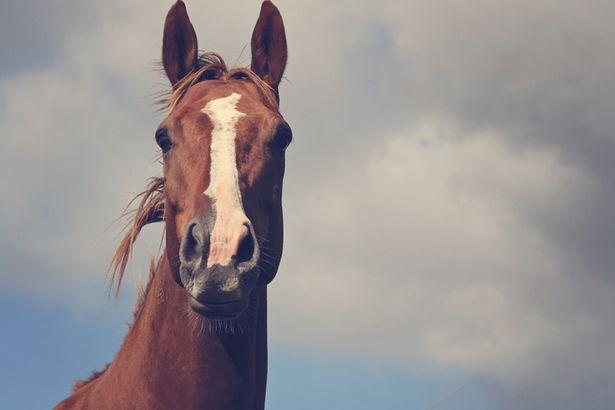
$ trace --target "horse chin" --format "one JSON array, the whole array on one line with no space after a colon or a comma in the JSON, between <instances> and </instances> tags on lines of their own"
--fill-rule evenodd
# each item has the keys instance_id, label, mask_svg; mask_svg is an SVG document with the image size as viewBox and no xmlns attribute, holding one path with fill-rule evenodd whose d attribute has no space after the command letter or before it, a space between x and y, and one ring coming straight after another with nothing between
<instances>
[{"instance_id":1,"label":"horse chin","mask_svg":"<svg viewBox=\"0 0 615 410\"><path fill-rule=\"evenodd\" d=\"M214 319L218 321L231 321L241 316L246 310L248 306L248 298L245 300L240 300L224 303L203 303L190 296L189 297L189 306L194 312L208 319Z\"/></svg>"}]
</instances>

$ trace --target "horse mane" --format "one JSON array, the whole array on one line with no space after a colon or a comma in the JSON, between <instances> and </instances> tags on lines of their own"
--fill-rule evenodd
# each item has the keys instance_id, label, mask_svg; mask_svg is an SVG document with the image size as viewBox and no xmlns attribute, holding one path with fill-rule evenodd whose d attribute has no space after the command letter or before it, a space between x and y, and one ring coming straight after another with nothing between
<instances>
[{"instance_id":1,"label":"horse mane","mask_svg":"<svg viewBox=\"0 0 615 410\"><path fill-rule=\"evenodd\" d=\"M78 390L94 380L100 377L107 370L111 363L107 363L102 370L95 370L91 372L89 376L85 379L81 380L81 379L75 381L72 388L72 393L74 393Z\"/></svg>"},{"instance_id":2,"label":"horse mane","mask_svg":"<svg viewBox=\"0 0 615 410\"><path fill-rule=\"evenodd\" d=\"M143 308L146 297L151 287L153 280L152 280L157 269L157 263L156 258L152 256L150 259L149 276L145 285L139 285L137 288L137 295L135 303L132 310L133 322L129 324L129 328L133 326L136 319ZM80 389L91 382L97 379L105 373L109 367L111 363L107 363L102 369L93 371L84 379L77 379L74 383L72 389L73 394Z\"/></svg>"},{"instance_id":3,"label":"horse mane","mask_svg":"<svg viewBox=\"0 0 615 410\"><path fill-rule=\"evenodd\" d=\"M118 219L129 219L124 228L125 234L116 249L111 261L109 269L111 275L109 287L111 291L115 286L115 291L116 297L119 292L126 268L132 256L134 245L143 227L151 223L159 222L164 220L164 178L160 177L150 178L145 189L134 197L128 204L122 214ZM133 210L129 210L130 206L140 199L138 207ZM150 276L152 276L151 269L150 267Z\"/></svg>"},{"instance_id":4,"label":"horse mane","mask_svg":"<svg viewBox=\"0 0 615 410\"><path fill-rule=\"evenodd\" d=\"M109 290L112 291L115 287L115 295L118 295L127 266L132 256L135 243L143 227L151 223L164 221L164 177L154 177L149 179L145 189L134 197L128 204L118 220L126 219L128 220L124 228L125 233L114 253L109 266L110 277ZM170 89L160 94L158 100L154 102L161 106L160 111L171 112L192 86L198 83L210 80L228 80L232 79L249 81L255 85L263 98L265 105L278 112L279 107L279 100L277 92L248 67L241 67L228 69L221 56L213 52L203 52L199 55L196 68L179 81ZM137 314L146 291L140 293L133 313ZM137 208L133 210L128 209L139 200ZM150 280L154 272L150 268ZM155 262L151 261L153 267Z\"/></svg>"},{"instance_id":5,"label":"horse mane","mask_svg":"<svg viewBox=\"0 0 615 410\"><path fill-rule=\"evenodd\" d=\"M264 81L253 71L247 67L239 67L228 69L226 64L220 55L214 52L203 52L198 56L196 68L179 81L168 91L163 93L157 103L161 105L161 110L171 112L191 87L198 83L209 80L228 80L233 79L250 81L256 86L263 97L266 105L271 108L277 111L279 104L279 99L277 91Z\"/></svg>"}]
</instances>

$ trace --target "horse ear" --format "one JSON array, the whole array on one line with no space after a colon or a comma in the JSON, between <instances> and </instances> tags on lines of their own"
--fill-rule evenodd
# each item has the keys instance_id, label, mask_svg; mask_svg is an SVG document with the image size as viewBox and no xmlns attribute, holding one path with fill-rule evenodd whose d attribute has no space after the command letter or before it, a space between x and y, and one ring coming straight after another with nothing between
<instances>
[{"instance_id":1,"label":"horse ear","mask_svg":"<svg viewBox=\"0 0 615 410\"><path fill-rule=\"evenodd\" d=\"M173 86L186 75L190 73L197 65L198 51L196 33L190 21L183 1L179 0L171 7L166 17L163 36L162 59L164 69L168 78Z\"/></svg>"},{"instance_id":2,"label":"horse ear","mask_svg":"<svg viewBox=\"0 0 615 410\"><path fill-rule=\"evenodd\" d=\"M251 50L252 56L251 69L258 75L276 91L283 75L287 60L287 48L285 32L282 18L277 8L271 1L267 0L262 3L260 14L252 35L251 44Z\"/></svg>"}]
</instances>

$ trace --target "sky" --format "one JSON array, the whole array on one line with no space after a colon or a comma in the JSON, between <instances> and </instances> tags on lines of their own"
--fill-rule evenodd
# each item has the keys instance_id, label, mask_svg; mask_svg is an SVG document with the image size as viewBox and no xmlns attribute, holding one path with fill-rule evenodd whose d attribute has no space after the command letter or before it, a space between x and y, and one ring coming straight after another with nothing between
<instances>
[{"instance_id":1,"label":"sky","mask_svg":"<svg viewBox=\"0 0 615 410\"><path fill-rule=\"evenodd\" d=\"M285 249L280 271L269 290L270 366L267 409L609 409L615 401L615 216L615 89L613 79L615 68L615 3L604 0L447 1L277 0L286 28L290 59L280 88L282 113L293 128L294 140L288 151L284 192ZM121 227L111 224L148 177L161 174L153 134L162 117L154 113L153 96L168 86L157 69L164 17L172 1L104 1L35 0L0 4L0 293L0 408L47 409L67 395L73 381L110 361L122 341L137 286L147 278L147 257L159 248L160 226L146 228L118 301L106 295L106 269ZM220 52L230 65L249 65L249 40L261 2L186 0L189 13L198 34L200 49Z\"/></svg>"}]
</instances>

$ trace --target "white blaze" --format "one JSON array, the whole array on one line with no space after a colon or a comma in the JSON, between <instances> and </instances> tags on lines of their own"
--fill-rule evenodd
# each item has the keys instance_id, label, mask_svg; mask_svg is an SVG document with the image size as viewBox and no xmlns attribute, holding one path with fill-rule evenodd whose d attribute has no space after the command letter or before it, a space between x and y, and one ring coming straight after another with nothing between
<instances>
[{"instance_id":1,"label":"white blaze","mask_svg":"<svg viewBox=\"0 0 615 410\"><path fill-rule=\"evenodd\" d=\"M210 167L210 182L203 194L210 198L216 213L216 219L210 242L210 251L207 265L211 266L215 264L227 265L237 250L239 237L245 229L244 224L249 222L243 208L239 186L236 159L236 124L245 114L237 110L236 105L242 95L233 93L228 96L210 101L201 111L209 117L213 125L210 153L211 162Z\"/></svg>"}]
</instances>

